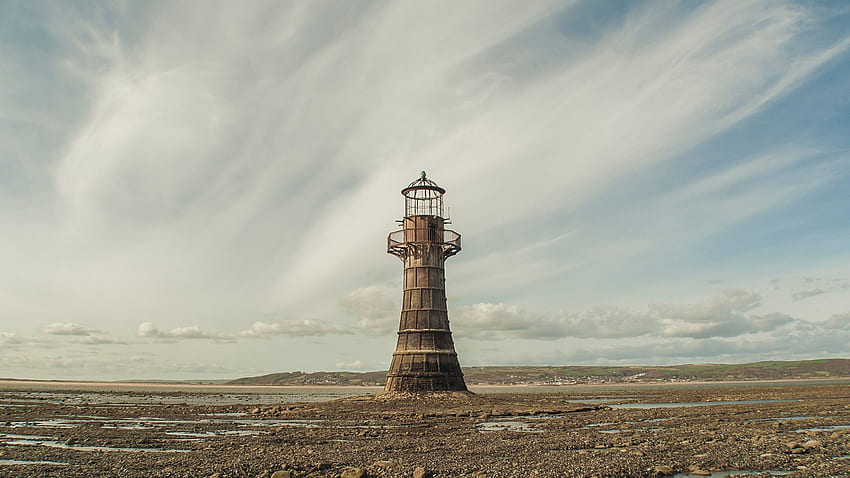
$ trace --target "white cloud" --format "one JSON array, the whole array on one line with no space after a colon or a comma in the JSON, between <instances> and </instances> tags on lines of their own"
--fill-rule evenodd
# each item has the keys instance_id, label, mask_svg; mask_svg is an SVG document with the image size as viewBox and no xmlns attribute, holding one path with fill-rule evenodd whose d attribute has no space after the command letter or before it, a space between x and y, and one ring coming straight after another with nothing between
<instances>
[{"instance_id":1,"label":"white cloud","mask_svg":"<svg viewBox=\"0 0 850 478\"><path fill-rule=\"evenodd\" d=\"M83 336L83 337L97 335L103 335L103 332L98 330L85 327L75 323L63 323L57 322L51 324L44 328L44 332L51 335L60 335Z\"/></svg>"},{"instance_id":2,"label":"white cloud","mask_svg":"<svg viewBox=\"0 0 850 478\"><path fill-rule=\"evenodd\" d=\"M359 359L351 362L339 362L335 364L338 370L360 370L362 367L362 363Z\"/></svg>"},{"instance_id":3,"label":"white cloud","mask_svg":"<svg viewBox=\"0 0 850 478\"><path fill-rule=\"evenodd\" d=\"M80 338L75 342L78 343L88 345L126 345L131 343L128 341L111 337L104 335L90 335Z\"/></svg>"},{"instance_id":4,"label":"white cloud","mask_svg":"<svg viewBox=\"0 0 850 478\"><path fill-rule=\"evenodd\" d=\"M11 346L23 344L27 342L27 340L17 334L9 332L0 332L0 343L6 346Z\"/></svg>"},{"instance_id":5,"label":"white cloud","mask_svg":"<svg viewBox=\"0 0 850 478\"><path fill-rule=\"evenodd\" d=\"M613 307L596 307L580 313L563 312L545 313L534 313L500 303L496 304L482 303L458 308L452 321L454 330L461 336L488 339L503 339L507 337L530 339L554 340L566 337L607 339L645 336L706 338L717 337L728 337L772 331L792 323L795 319L787 315L774 313L760 315L746 314L761 305L761 297L752 290L726 290L711 299L692 304L680 303L650 304L648 312L644 313Z\"/></svg>"},{"instance_id":6,"label":"white cloud","mask_svg":"<svg viewBox=\"0 0 850 478\"><path fill-rule=\"evenodd\" d=\"M844 330L850 332L850 313L845 313L831 316L830 318L819 324L824 329L828 331Z\"/></svg>"},{"instance_id":7,"label":"white cloud","mask_svg":"<svg viewBox=\"0 0 850 478\"><path fill-rule=\"evenodd\" d=\"M797 301L812 297L826 293L823 289L817 288L816 289L806 290L796 292L792 294L793 300Z\"/></svg>"},{"instance_id":8,"label":"white cloud","mask_svg":"<svg viewBox=\"0 0 850 478\"><path fill-rule=\"evenodd\" d=\"M302 320L295 320L284 322L273 322L269 323L260 321L255 321L251 328L240 332L239 335L248 338L268 338L274 336L290 336L294 337L317 336L321 336L329 334L348 334L353 333L346 328L313 320L306 319Z\"/></svg>"},{"instance_id":9,"label":"white cloud","mask_svg":"<svg viewBox=\"0 0 850 478\"><path fill-rule=\"evenodd\" d=\"M149 322L145 322L138 325L136 336L144 338L148 338L161 339L169 341L176 340L181 340L208 339L220 342L233 342L236 340L231 336L226 334L206 332L196 325L192 326L178 327L168 330L161 330L155 327Z\"/></svg>"},{"instance_id":10,"label":"white cloud","mask_svg":"<svg viewBox=\"0 0 850 478\"><path fill-rule=\"evenodd\" d=\"M399 320L400 306L397 299L401 294L401 287L383 286L374 285L353 290L340 299L340 305L346 313L354 316L359 321L352 327L356 331L369 334L380 335L388 334L397 329Z\"/></svg>"}]
</instances>

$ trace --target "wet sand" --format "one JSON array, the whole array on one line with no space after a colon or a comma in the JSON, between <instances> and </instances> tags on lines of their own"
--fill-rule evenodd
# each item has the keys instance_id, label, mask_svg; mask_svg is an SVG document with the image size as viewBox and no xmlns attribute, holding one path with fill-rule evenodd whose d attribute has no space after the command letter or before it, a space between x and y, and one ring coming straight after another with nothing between
<instances>
[{"instance_id":1,"label":"wet sand","mask_svg":"<svg viewBox=\"0 0 850 478\"><path fill-rule=\"evenodd\" d=\"M371 396L320 401L308 392L300 403L287 403L293 396L277 395L266 386L255 391L191 388L173 392L168 385L135 390L92 389L90 384L74 386L66 384L31 390L20 384L0 388L0 477L89 477L93 476L262 477L286 477L411 477L420 475L436 477L613 477L668 476L674 473L697 473L689 476L728 476L728 472L750 471L750 476L827 476L850 476L850 385L796 385L756 384L702 388L645 387L614 387L598 389L559 387L557 393L484 393L473 396L435 397L424 400L377 400ZM356 390L316 391L327 396L353 394Z\"/></svg>"}]
</instances>

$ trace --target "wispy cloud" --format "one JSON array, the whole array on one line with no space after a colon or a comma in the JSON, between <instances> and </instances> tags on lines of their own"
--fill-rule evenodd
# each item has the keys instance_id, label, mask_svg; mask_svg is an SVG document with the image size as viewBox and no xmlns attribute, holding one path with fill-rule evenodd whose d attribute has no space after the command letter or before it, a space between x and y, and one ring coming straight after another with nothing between
<instances>
[{"instance_id":1,"label":"wispy cloud","mask_svg":"<svg viewBox=\"0 0 850 478\"><path fill-rule=\"evenodd\" d=\"M793 300L797 301L812 297L826 293L823 289L817 288L815 289L805 290L796 292L792 294Z\"/></svg>"},{"instance_id":2,"label":"wispy cloud","mask_svg":"<svg viewBox=\"0 0 850 478\"><path fill-rule=\"evenodd\" d=\"M100 335L104 332L94 329L88 328L76 323L65 323L57 322L49 325L43 329L44 333L52 335L88 336Z\"/></svg>"},{"instance_id":3,"label":"wispy cloud","mask_svg":"<svg viewBox=\"0 0 850 478\"><path fill-rule=\"evenodd\" d=\"M0 342L5 346L13 346L22 344L28 342L25 338L18 335L19 334L8 332L0 332Z\"/></svg>"},{"instance_id":4,"label":"wispy cloud","mask_svg":"<svg viewBox=\"0 0 850 478\"><path fill-rule=\"evenodd\" d=\"M295 320L283 322L273 322L269 323L256 320L250 329L244 330L239 333L240 337L253 338L267 338L275 336L289 336L294 337L317 336L321 336L329 334L351 334L351 331L338 325L328 324L318 321L306 319L302 320Z\"/></svg>"},{"instance_id":5,"label":"wispy cloud","mask_svg":"<svg viewBox=\"0 0 850 478\"><path fill-rule=\"evenodd\" d=\"M353 290L340 299L340 305L346 313L353 315L358 321L352 328L357 331L362 333L382 335L396 330L398 325L400 306L399 301L393 298L400 296L400 287L378 286L374 285Z\"/></svg>"},{"instance_id":6,"label":"wispy cloud","mask_svg":"<svg viewBox=\"0 0 850 478\"><path fill-rule=\"evenodd\" d=\"M173 328L169 330L161 330L157 328L150 322L145 322L138 325L136 336L143 338L147 338L160 339L168 341L186 340L207 339L214 340L220 342L234 342L235 340L233 336L225 334L208 332L203 330L198 325L179 327Z\"/></svg>"},{"instance_id":7,"label":"wispy cloud","mask_svg":"<svg viewBox=\"0 0 850 478\"><path fill-rule=\"evenodd\" d=\"M641 336L706 338L735 336L774 331L795 321L792 317L780 313L756 314L747 314L762 303L760 296L749 290L728 290L710 299L696 303L667 303L651 304L646 312L641 312L608 307L596 307L581 313L560 312L552 313L531 313L510 305L482 303L459 308L454 316L453 325L458 334L465 337L503 340L508 337L527 339L556 340L566 337L603 339L640 337Z\"/></svg>"}]
</instances>

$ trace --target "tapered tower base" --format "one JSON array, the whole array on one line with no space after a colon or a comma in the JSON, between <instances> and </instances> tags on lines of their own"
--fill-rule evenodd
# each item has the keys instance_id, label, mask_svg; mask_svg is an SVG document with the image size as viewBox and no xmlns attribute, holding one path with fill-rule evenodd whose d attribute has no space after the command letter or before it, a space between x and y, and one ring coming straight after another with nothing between
<instances>
[{"instance_id":1,"label":"tapered tower base","mask_svg":"<svg viewBox=\"0 0 850 478\"><path fill-rule=\"evenodd\" d=\"M445 291L445 260L460 251L460 234L444 228L447 220L442 214L442 196L445 190L426 178L424 174L401 192L406 198L406 214L402 221L403 229L389 234L387 251L404 261L403 299L397 344L387 377L385 393L412 394L467 391L450 330Z\"/></svg>"}]
</instances>

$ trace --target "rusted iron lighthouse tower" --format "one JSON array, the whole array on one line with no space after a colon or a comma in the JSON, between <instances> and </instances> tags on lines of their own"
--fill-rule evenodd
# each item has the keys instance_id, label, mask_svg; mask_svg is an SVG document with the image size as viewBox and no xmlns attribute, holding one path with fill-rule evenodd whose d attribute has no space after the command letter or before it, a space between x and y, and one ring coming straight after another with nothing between
<instances>
[{"instance_id":1,"label":"rusted iron lighthouse tower","mask_svg":"<svg viewBox=\"0 0 850 478\"><path fill-rule=\"evenodd\" d=\"M390 233L388 237L388 252L398 257L404 262L403 299L397 345L387 377L384 393L401 392L414 393L467 390L454 346L448 318L445 288L445 260L461 251L461 235L444 227L451 222L444 216L443 197L445 190L427 178L424 172L400 192L405 198L405 213L402 222L403 229Z\"/></svg>"}]
</instances>

